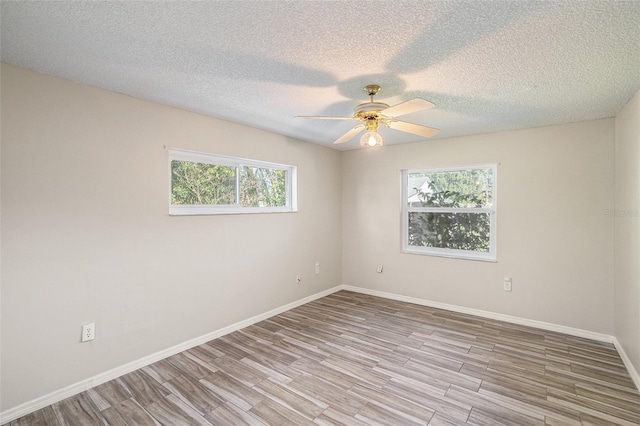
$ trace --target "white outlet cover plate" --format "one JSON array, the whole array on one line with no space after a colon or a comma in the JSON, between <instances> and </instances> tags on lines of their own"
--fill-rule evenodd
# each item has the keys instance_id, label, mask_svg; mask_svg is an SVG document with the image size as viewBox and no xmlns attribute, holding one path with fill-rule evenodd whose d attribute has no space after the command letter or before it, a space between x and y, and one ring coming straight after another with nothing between
<instances>
[{"instance_id":1,"label":"white outlet cover plate","mask_svg":"<svg viewBox=\"0 0 640 426\"><path fill-rule=\"evenodd\" d=\"M91 324L86 324L82 326L82 342L90 341L94 339L95 337L95 323L89 323Z\"/></svg>"}]
</instances>

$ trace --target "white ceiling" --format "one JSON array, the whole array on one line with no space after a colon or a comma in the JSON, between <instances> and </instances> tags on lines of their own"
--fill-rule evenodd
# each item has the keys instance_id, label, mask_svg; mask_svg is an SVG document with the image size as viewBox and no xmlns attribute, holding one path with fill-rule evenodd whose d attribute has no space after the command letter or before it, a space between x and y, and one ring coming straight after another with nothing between
<instances>
[{"instance_id":1,"label":"white ceiling","mask_svg":"<svg viewBox=\"0 0 640 426\"><path fill-rule=\"evenodd\" d=\"M352 115L352 107L368 99L362 88L369 83L383 86L377 100L391 104L419 96L437 104L433 109L404 116L404 120L443 129L435 138L526 128L615 116L640 87L640 1L280 1L205 1L201 2L129 1L1 1L1 58L4 62L141 98L249 125L330 147L333 141L356 124L348 121L306 121L293 118L297 115ZM386 144L418 142L423 138L384 128L381 132ZM359 148L357 137L337 149Z\"/></svg>"}]
</instances>

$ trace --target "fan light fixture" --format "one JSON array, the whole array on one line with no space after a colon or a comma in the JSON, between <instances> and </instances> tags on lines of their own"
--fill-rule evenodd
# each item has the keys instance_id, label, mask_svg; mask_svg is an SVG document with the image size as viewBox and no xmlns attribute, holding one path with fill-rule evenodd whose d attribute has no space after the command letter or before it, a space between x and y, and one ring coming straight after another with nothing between
<instances>
[{"instance_id":1,"label":"fan light fixture","mask_svg":"<svg viewBox=\"0 0 640 426\"><path fill-rule=\"evenodd\" d=\"M366 118L365 125L366 131L363 135L360 140L360 145L362 146L371 147L382 146L383 142L382 138L377 131L378 129L378 121L375 116L371 116Z\"/></svg>"},{"instance_id":2,"label":"fan light fixture","mask_svg":"<svg viewBox=\"0 0 640 426\"><path fill-rule=\"evenodd\" d=\"M373 147L378 146L382 146L383 142L382 137L375 131L368 131L360 138L360 145L363 146Z\"/></svg>"}]
</instances>

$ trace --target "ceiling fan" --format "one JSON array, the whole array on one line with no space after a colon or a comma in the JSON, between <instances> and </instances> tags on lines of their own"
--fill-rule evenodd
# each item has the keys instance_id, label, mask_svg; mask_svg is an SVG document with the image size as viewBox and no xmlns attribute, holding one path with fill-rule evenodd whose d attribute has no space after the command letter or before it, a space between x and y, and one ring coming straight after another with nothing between
<instances>
[{"instance_id":1,"label":"ceiling fan","mask_svg":"<svg viewBox=\"0 0 640 426\"><path fill-rule=\"evenodd\" d=\"M398 120L396 117L434 107L433 103L420 98L416 98L391 106L385 103L374 101L374 96L381 90L379 85L368 85L363 89L370 97L370 101L356 105L353 117L313 116L299 116L295 118L310 119L347 120L355 120L363 122L353 128L336 140L333 144L338 144L346 142L354 137L363 130L366 130L359 143L364 146L381 146L383 142L381 136L376 132L380 123L389 128L426 137L430 137L437 133L439 129Z\"/></svg>"}]
</instances>

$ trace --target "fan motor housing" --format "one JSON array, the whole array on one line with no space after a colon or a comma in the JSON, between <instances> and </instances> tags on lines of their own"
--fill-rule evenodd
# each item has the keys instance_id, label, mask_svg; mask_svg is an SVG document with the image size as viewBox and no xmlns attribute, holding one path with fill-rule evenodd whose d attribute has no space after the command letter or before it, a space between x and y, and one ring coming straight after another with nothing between
<instances>
[{"instance_id":1,"label":"fan motor housing","mask_svg":"<svg viewBox=\"0 0 640 426\"><path fill-rule=\"evenodd\" d=\"M369 120L381 118L379 112L389 107L389 105L385 103L379 102L367 102L357 105L354 109L354 116L359 119L364 120Z\"/></svg>"}]
</instances>

